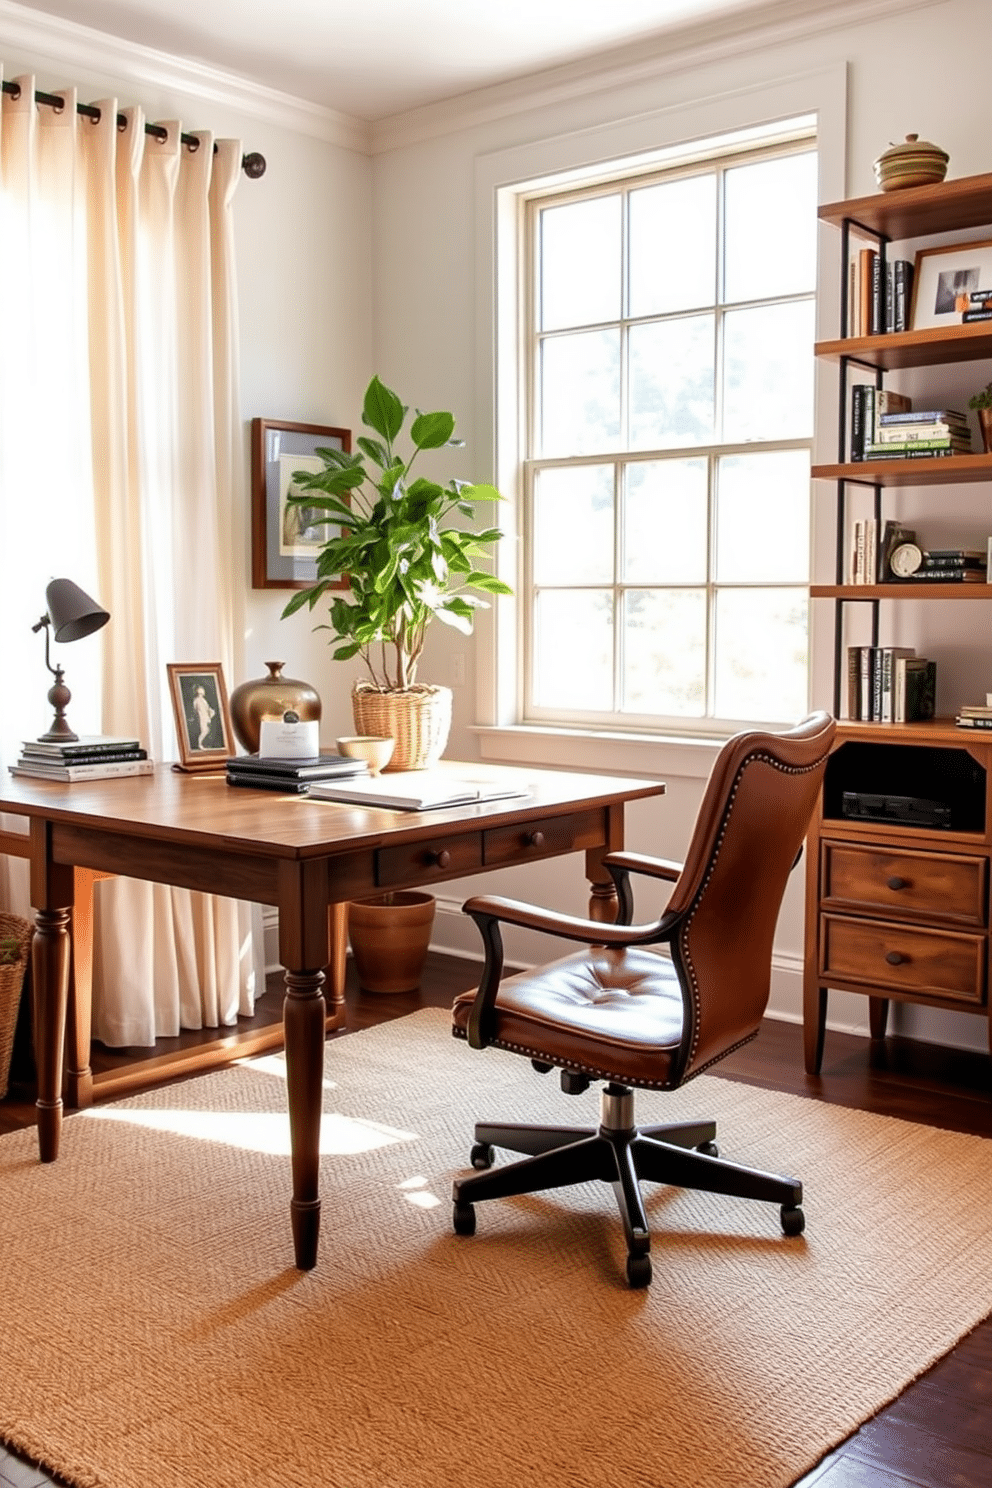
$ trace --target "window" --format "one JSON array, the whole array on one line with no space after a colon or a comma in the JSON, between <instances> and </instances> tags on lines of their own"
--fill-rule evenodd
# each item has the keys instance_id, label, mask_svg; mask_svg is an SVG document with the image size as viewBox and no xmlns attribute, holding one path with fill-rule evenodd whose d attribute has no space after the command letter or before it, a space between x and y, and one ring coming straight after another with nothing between
<instances>
[{"instance_id":1,"label":"window","mask_svg":"<svg viewBox=\"0 0 992 1488\"><path fill-rule=\"evenodd\" d=\"M817 156L809 138L579 188L536 194L527 201L527 358L525 718L700 731L738 721L791 722L807 711L808 694L809 471L813 424L813 362Z\"/></svg>"}]
</instances>

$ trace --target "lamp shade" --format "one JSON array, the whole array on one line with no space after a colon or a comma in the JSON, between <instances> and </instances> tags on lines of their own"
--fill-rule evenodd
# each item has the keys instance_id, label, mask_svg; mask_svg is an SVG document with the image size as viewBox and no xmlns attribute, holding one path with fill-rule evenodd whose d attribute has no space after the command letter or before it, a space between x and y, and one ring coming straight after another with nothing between
<instances>
[{"instance_id":1,"label":"lamp shade","mask_svg":"<svg viewBox=\"0 0 992 1488\"><path fill-rule=\"evenodd\" d=\"M86 637L106 624L110 614L70 579L58 578L51 581L46 588L46 601L54 638L59 643L71 642Z\"/></svg>"}]
</instances>

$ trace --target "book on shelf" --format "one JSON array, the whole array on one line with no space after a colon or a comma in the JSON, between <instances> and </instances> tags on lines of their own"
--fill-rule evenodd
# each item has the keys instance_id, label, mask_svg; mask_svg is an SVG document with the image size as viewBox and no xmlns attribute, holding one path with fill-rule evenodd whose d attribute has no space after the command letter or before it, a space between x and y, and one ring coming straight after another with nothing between
<instances>
[{"instance_id":1,"label":"book on shelf","mask_svg":"<svg viewBox=\"0 0 992 1488\"><path fill-rule=\"evenodd\" d=\"M927 566L923 565L904 582L959 583L987 583L987 578L984 565L978 568L962 567Z\"/></svg>"},{"instance_id":2,"label":"book on shelf","mask_svg":"<svg viewBox=\"0 0 992 1488\"><path fill-rule=\"evenodd\" d=\"M421 811L525 795L529 794L530 786L524 781L493 780L485 777L459 776L439 771L402 771L402 780L378 777L354 778L349 780L314 782L309 789L310 799L379 808Z\"/></svg>"},{"instance_id":3,"label":"book on shelf","mask_svg":"<svg viewBox=\"0 0 992 1488\"><path fill-rule=\"evenodd\" d=\"M957 727L968 728L975 730L992 730L992 716L970 715L959 713L955 720Z\"/></svg>"},{"instance_id":4,"label":"book on shelf","mask_svg":"<svg viewBox=\"0 0 992 1488\"><path fill-rule=\"evenodd\" d=\"M879 421L880 427L891 427L903 424L926 423L951 423L967 426L967 417L958 410L941 409L911 410L886 412L880 415Z\"/></svg>"},{"instance_id":5,"label":"book on shelf","mask_svg":"<svg viewBox=\"0 0 992 1488\"><path fill-rule=\"evenodd\" d=\"M874 518L856 519L852 528L850 583L854 585L862 585L876 582L878 562L877 555L877 524Z\"/></svg>"},{"instance_id":6,"label":"book on shelf","mask_svg":"<svg viewBox=\"0 0 992 1488\"><path fill-rule=\"evenodd\" d=\"M962 312L961 320L963 324L984 321L992 319L992 307L982 309L975 309Z\"/></svg>"},{"instance_id":7,"label":"book on shelf","mask_svg":"<svg viewBox=\"0 0 992 1488\"><path fill-rule=\"evenodd\" d=\"M908 331L909 325L913 279L915 267L914 263L906 260L897 260L888 266L890 273L890 280L892 287L892 313L888 329L893 332Z\"/></svg>"},{"instance_id":8,"label":"book on shelf","mask_svg":"<svg viewBox=\"0 0 992 1488\"><path fill-rule=\"evenodd\" d=\"M986 289L970 290L969 297L969 301L972 306L976 307L980 307L992 301L992 290Z\"/></svg>"},{"instance_id":9,"label":"book on shelf","mask_svg":"<svg viewBox=\"0 0 992 1488\"><path fill-rule=\"evenodd\" d=\"M865 432L866 383L854 382L851 388L850 445L850 457L852 462L864 461Z\"/></svg>"},{"instance_id":10,"label":"book on shelf","mask_svg":"<svg viewBox=\"0 0 992 1488\"><path fill-rule=\"evenodd\" d=\"M976 569L985 572L987 561L986 553L977 549L971 550L923 550L922 568L932 570Z\"/></svg>"},{"instance_id":11,"label":"book on shelf","mask_svg":"<svg viewBox=\"0 0 992 1488\"><path fill-rule=\"evenodd\" d=\"M958 441L970 445L971 441L970 431L966 425L959 425L938 420L932 421L908 421L896 424L883 424L876 432L876 443L881 445L916 442L924 440L941 442Z\"/></svg>"},{"instance_id":12,"label":"book on shelf","mask_svg":"<svg viewBox=\"0 0 992 1488\"><path fill-rule=\"evenodd\" d=\"M882 426L880 421L883 416L890 413L911 411L911 399L906 395L888 389L876 388L872 383L856 383L852 389L852 424L851 455L852 461L862 460L867 457L868 448L877 443L877 432ZM856 419L860 431L856 441L854 431ZM854 393L859 389L856 408Z\"/></svg>"},{"instance_id":13,"label":"book on shelf","mask_svg":"<svg viewBox=\"0 0 992 1488\"><path fill-rule=\"evenodd\" d=\"M261 757L256 753L231 757L226 762L227 776L236 775L262 776L274 780L310 780L346 777L366 774L368 770L366 761L342 755L336 752L328 752L316 756L296 758Z\"/></svg>"},{"instance_id":14,"label":"book on shelf","mask_svg":"<svg viewBox=\"0 0 992 1488\"><path fill-rule=\"evenodd\" d=\"M17 763L8 767L10 773L16 776L67 782L128 777L154 773L154 761L143 759L100 763L78 764L45 763L33 760L24 761L23 756Z\"/></svg>"},{"instance_id":15,"label":"book on shelf","mask_svg":"<svg viewBox=\"0 0 992 1488\"><path fill-rule=\"evenodd\" d=\"M953 445L944 445L934 448L921 443L901 445L876 445L865 452L865 460L876 462L898 460L959 457L965 454L971 453L970 447L960 448Z\"/></svg>"},{"instance_id":16,"label":"book on shelf","mask_svg":"<svg viewBox=\"0 0 992 1488\"><path fill-rule=\"evenodd\" d=\"M893 668L892 722L896 723L924 721L935 716L936 672L936 663L926 658L914 656L903 656L896 659Z\"/></svg>"},{"instance_id":17,"label":"book on shelf","mask_svg":"<svg viewBox=\"0 0 992 1488\"><path fill-rule=\"evenodd\" d=\"M992 718L992 706L975 704L977 705L961 705L958 711L958 717Z\"/></svg>"}]
</instances>

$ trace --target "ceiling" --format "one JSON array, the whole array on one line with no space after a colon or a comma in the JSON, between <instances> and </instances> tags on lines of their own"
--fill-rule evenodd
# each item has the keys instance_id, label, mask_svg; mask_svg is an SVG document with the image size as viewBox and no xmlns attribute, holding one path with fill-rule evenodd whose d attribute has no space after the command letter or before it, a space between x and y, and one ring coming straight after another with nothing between
<instances>
[{"instance_id":1,"label":"ceiling","mask_svg":"<svg viewBox=\"0 0 992 1488\"><path fill-rule=\"evenodd\" d=\"M583 59L599 52L639 42L706 21L728 18L767 6L768 0L275 0L49 0L21 0L27 7L152 48L220 68L290 95L372 121L508 79Z\"/></svg>"}]
</instances>

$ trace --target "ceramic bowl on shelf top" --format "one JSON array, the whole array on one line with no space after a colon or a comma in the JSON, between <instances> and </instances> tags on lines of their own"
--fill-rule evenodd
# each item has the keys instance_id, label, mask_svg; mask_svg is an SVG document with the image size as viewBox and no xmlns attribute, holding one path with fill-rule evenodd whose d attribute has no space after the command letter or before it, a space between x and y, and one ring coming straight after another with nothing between
<instances>
[{"instance_id":1,"label":"ceramic bowl on shelf top","mask_svg":"<svg viewBox=\"0 0 992 1488\"><path fill-rule=\"evenodd\" d=\"M916 133L906 135L905 142L892 146L873 162L877 185L884 191L938 183L944 180L949 160L948 153L936 145L926 141L921 141Z\"/></svg>"},{"instance_id":2,"label":"ceramic bowl on shelf top","mask_svg":"<svg viewBox=\"0 0 992 1488\"><path fill-rule=\"evenodd\" d=\"M392 737L365 735L339 737L336 742L339 753L347 757L364 760L368 765L370 774L376 777L392 757L396 741Z\"/></svg>"}]
</instances>

